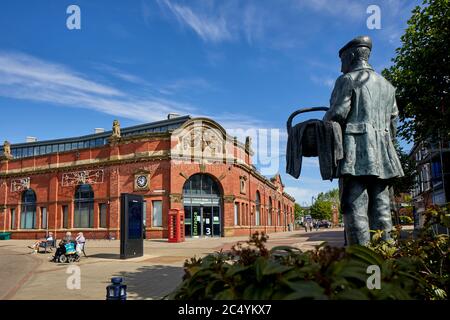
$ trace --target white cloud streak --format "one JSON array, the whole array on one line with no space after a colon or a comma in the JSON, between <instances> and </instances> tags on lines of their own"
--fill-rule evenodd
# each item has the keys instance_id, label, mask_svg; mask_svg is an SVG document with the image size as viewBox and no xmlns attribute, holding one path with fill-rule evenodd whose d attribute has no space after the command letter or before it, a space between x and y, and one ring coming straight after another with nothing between
<instances>
[{"instance_id":1,"label":"white cloud streak","mask_svg":"<svg viewBox=\"0 0 450 320\"><path fill-rule=\"evenodd\" d=\"M167 17L174 16L181 25L190 28L202 39L206 42L216 43L243 39L250 45L256 44L284 51L297 48L302 45L301 37L303 33L307 34L316 29L314 26L305 26L305 21L297 18L303 14L318 15L317 25L329 24L333 21L340 21L342 25L351 24L364 24L368 16L366 11L368 6L372 4L380 5L382 12L382 35L388 42L393 43L397 41L404 25L405 17L409 16L414 1L402 0L380 0L375 2L367 0L288 0L280 3L271 1L258 0L257 2L232 0L222 1L215 1L181 2L177 0L158 0L158 5L162 10L171 13Z\"/></svg>"},{"instance_id":2,"label":"white cloud streak","mask_svg":"<svg viewBox=\"0 0 450 320\"><path fill-rule=\"evenodd\" d=\"M366 15L366 7L361 1L349 0L316 0L312 1L306 0L296 0L296 4L299 10L310 10L321 13L336 17L349 18L353 20L356 19L365 19Z\"/></svg>"},{"instance_id":3,"label":"white cloud streak","mask_svg":"<svg viewBox=\"0 0 450 320\"><path fill-rule=\"evenodd\" d=\"M167 8L171 11L182 25L185 24L195 31L203 40L207 41L218 42L231 39L231 35L227 27L226 21L224 17L220 16L213 17L194 12L190 7L171 3L169 0L165 0L163 1L159 1L160 4L164 3Z\"/></svg>"},{"instance_id":4,"label":"white cloud streak","mask_svg":"<svg viewBox=\"0 0 450 320\"><path fill-rule=\"evenodd\" d=\"M169 111L184 114L196 111L192 106L171 100L153 96L140 97L131 95L116 88L93 81L63 65L48 62L23 53L11 52L0 52L0 95L5 97L42 102L47 102L58 105L90 109L101 112L141 121L154 121L162 119ZM127 77L126 80L137 81L140 79Z\"/></svg>"},{"instance_id":5,"label":"white cloud streak","mask_svg":"<svg viewBox=\"0 0 450 320\"><path fill-rule=\"evenodd\" d=\"M24 53L0 51L0 96L17 99L48 103L59 106L88 109L108 114L144 122L158 121L165 118L168 113L172 112L197 116L212 117L208 114L200 112L201 108L177 101L170 97L178 90L191 91L196 89L203 90L210 90L214 87L207 81L197 77L177 80L171 83L157 87L153 86L144 79L103 64L94 64L95 68L122 80L145 87L150 87L160 95L134 95L113 86L102 84L61 64L49 62ZM267 124L244 114L232 114L224 112L214 114L213 118L223 125L227 130L238 128L246 130L267 127Z\"/></svg>"}]
</instances>

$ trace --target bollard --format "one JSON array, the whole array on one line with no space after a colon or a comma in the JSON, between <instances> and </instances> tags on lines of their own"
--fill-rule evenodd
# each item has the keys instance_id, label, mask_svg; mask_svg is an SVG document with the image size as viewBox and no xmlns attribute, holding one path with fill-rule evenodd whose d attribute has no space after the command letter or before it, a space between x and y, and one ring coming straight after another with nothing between
<instances>
[{"instance_id":1,"label":"bollard","mask_svg":"<svg viewBox=\"0 0 450 320\"><path fill-rule=\"evenodd\" d=\"M110 279L112 284L108 285L106 289L106 300L126 300L127 296L126 290L127 286L122 284L123 279L120 277L114 277Z\"/></svg>"}]
</instances>

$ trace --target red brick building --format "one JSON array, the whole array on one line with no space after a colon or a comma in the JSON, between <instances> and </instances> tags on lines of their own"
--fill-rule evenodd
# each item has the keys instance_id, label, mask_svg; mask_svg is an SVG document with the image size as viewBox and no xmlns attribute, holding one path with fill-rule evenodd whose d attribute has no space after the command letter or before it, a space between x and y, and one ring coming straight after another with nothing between
<instances>
[{"instance_id":1,"label":"red brick building","mask_svg":"<svg viewBox=\"0 0 450 320\"><path fill-rule=\"evenodd\" d=\"M67 231L83 231L88 238L103 239L119 237L120 197L122 193L140 194L144 197L145 227L146 238L167 238L167 220L169 208L185 209L185 225L186 237L247 235L256 230L271 232L288 230L288 225L294 222L294 199L283 191L283 185L279 175L269 179L261 175L252 164L251 140L247 139L245 144L228 135L220 125L211 119L182 116L147 124L120 129L119 124L115 122L113 130L74 138L34 142L10 145L7 141L0 150L0 231L12 232L12 238L40 238L50 230L60 237Z\"/></svg>"}]
</instances>

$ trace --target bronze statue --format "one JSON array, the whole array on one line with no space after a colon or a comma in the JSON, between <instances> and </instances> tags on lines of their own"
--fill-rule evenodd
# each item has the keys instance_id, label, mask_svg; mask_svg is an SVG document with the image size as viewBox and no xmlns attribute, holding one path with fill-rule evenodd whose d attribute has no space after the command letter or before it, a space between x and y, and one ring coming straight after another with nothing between
<instances>
[{"instance_id":1,"label":"bronze statue","mask_svg":"<svg viewBox=\"0 0 450 320\"><path fill-rule=\"evenodd\" d=\"M330 107L322 120L338 122L342 127L344 156L339 162L337 172L341 196L341 203L348 244L367 244L370 239L370 230L383 230L383 236L386 241L390 238L389 234L392 229L389 190L391 179L404 175L394 144L398 112L395 97L395 88L384 78L373 70L368 61L372 47L372 40L367 36L361 36L352 40L339 50L339 54L342 64L341 70L343 74L336 81L330 101Z\"/></svg>"}]
</instances>

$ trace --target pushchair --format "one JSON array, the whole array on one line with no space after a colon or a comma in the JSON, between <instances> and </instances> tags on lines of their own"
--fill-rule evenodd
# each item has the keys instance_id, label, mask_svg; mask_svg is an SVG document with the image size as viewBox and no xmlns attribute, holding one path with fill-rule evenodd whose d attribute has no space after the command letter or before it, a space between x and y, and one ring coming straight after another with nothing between
<instances>
[{"instance_id":1,"label":"pushchair","mask_svg":"<svg viewBox=\"0 0 450 320\"><path fill-rule=\"evenodd\" d=\"M56 262L65 263L79 262L81 258L81 257L76 250L75 246L75 242L71 241L67 242L61 242L58 247L56 251L52 261Z\"/></svg>"}]
</instances>

